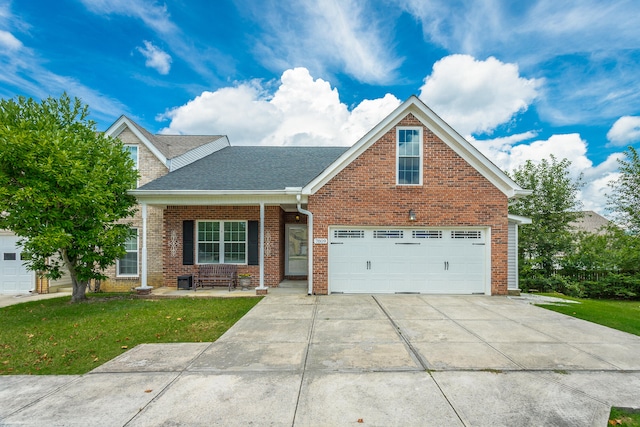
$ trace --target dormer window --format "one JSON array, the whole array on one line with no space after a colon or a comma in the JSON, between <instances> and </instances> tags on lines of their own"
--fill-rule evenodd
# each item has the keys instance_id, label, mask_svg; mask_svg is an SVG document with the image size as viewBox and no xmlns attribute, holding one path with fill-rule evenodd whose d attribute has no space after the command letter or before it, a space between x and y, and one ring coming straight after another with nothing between
<instances>
[{"instance_id":1,"label":"dormer window","mask_svg":"<svg viewBox=\"0 0 640 427\"><path fill-rule=\"evenodd\" d=\"M422 131L420 127L398 127L396 132L397 148L397 185L422 185Z\"/></svg>"}]
</instances>

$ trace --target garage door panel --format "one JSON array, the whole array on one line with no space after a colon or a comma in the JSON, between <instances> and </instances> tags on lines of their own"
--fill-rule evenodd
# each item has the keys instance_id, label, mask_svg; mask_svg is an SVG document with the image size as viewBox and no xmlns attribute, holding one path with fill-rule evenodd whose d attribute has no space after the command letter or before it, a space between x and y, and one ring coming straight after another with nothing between
<instances>
[{"instance_id":1,"label":"garage door panel","mask_svg":"<svg viewBox=\"0 0 640 427\"><path fill-rule=\"evenodd\" d=\"M461 293L467 294L471 293L484 292L486 277L486 259L485 232L481 230L453 230L368 228L364 227L355 229L330 229L331 243L329 250L329 279L331 292L376 293L380 292Z\"/></svg>"},{"instance_id":2,"label":"garage door panel","mask_svg":"<svg viewBox=\"0 0 640 427\"><path fill-rule=\"evenodd\" d=\"M28 292L34 288L35 278L35 274L27 269L20 255L21 251L17 244L19 237L11 235L0 235L0 293L17 293Z\"/></svg>"}]
</instances>

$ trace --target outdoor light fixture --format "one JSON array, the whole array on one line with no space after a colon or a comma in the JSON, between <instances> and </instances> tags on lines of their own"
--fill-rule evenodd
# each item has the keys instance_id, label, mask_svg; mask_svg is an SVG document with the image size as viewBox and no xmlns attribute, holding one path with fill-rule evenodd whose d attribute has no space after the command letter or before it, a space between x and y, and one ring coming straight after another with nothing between
<instances>
[{"instance_id":1,"label":"outdoor light fixture","mask_svg":"<svg viewBox=\"0 0 640 427\"><path fill-rule=\"evenodd\" d=\"M413 209L410 209L409 214L409 220L411 221L415 221L416 219L416 215Z\"/></svg>"},{"instance_id":2,"label":"outdoor light fixture","mask_svg":"<svg viewBox=\"0 0 640 427\"><path fill-rule=\"evenodd\" d=\"M300 217L297 213L295 216L295 221L298 222L300 221Z\"/></svg>"}]
</instances>

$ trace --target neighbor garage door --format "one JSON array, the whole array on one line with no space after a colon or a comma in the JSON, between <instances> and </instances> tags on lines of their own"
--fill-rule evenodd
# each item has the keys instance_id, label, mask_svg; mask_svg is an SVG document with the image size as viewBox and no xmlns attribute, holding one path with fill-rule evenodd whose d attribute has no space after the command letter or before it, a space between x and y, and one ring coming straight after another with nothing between
<instances>
[{"instance_id":1,"label":"neighbor garage door","mask_svg":"<svg viewBox=\"0 0 640 427\"><path fill-rule=\"evenodd\" d=\"M331 227L329 246L329 292L362 293L385 293L406 292L463 294L484 293L487 281L487 258L486 229L406 229L384 228L353 228Z\"/></svg>"},{"instance_id":2,"label":"neighbor garage door","mask_svg":"<svg viewBox=\"0 0 640 427\"><path fill-rule=\"evenodd\" d=\"M0 293L6 293L6 294L27 292L34 289L35 280L35 276L33 272L27 270L24 266L20 255L20 251L16 244L19 239L15 236L0 235Z\"/></svg>"}]
</instances>

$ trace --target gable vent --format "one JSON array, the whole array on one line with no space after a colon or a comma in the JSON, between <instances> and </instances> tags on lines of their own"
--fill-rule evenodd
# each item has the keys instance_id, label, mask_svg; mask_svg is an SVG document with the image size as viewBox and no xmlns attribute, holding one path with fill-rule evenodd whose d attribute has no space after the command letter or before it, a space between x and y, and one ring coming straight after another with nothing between
<instances>
[{"instance_id":1,"label":"gable vent","mask_svg":"<svg viewBox=\"0 0 640 427\"><path fill-rule=\"evenodd\" d=\"M403 238L403 231L401 230L374 230L374 238Z\"/></svg>"},{"instance_id":2,"label":"gable vent","mask_svg":"<svg viewBox=\"0 0 640 427\"><path fill-rule=\"evenodd\" d=\"M481 239L482 237L481 231L451 231L451 238L454 239Z\"/></svg>"},{"instance_id":3,"label":"gable vent","mask_svg":"<svg viewBox=\"0 0 640 427\"><path fill-rule=\"evenodd\" d=\"M412 233L412 237L415 239L441 239L442 237L442 231L436 230L413 230Z\"/></svg>"},{"instance_id":4,"label":"gable vent","mask_svg":"<svg viewBox=\"0 0 640 427\"><path fill-rule=\"evenodd\" d=\"M364 230L334 230L334 238L364 238Z\"/></svg>"}]
</instances>

